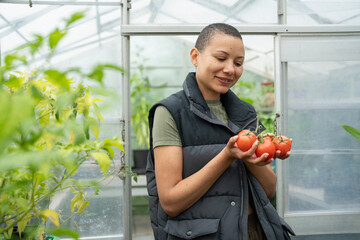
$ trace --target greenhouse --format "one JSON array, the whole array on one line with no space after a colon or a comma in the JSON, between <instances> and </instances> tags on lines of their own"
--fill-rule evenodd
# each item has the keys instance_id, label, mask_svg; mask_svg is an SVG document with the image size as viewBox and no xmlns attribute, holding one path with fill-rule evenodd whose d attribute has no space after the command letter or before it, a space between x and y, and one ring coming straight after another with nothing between
<instances>
[{"instance_id":1,"label":"greenhouse","mask_svg":"<svg viewBox=\"0 0 360 240\"><path fill-rule=\"evenodd\" d=\"M197 70L191 57L199 34L208 24L225 23L233 26L241 33L244 51L242 76L231 89L238 98L254 107L258 118L257 127L265 126L267 132L292 138L291 155L285 159L277 158L268 165L276 175L276 194L269 199L269 203L296 234L291 240L360 240L360 0L126 0L0 0L0 239L99 239L150 240L155 239L147 186L149 166L150 133L148 120L150 108L157 102L183 89L183 84L189 73ZM197 235L188 230L182 238L176 230L170 231L167 224L167 239L223 239L217 231L224 223L217 218L215 231L210 230L211 224L203 230L205 235ZM231 207L238 207L236 201L231 201Z\"/></svg>"}]
</instances>

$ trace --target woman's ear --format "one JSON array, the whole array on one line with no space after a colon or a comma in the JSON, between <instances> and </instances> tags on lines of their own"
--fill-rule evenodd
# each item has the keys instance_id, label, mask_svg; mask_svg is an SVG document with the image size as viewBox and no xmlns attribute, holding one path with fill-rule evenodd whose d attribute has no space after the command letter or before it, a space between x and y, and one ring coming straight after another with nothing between
<instances>
[{"instance_id":1,"label":"woman's ear","mask_svg":"<svg viewBox=\"0 0 360 240\"><path fill-rule=\"evenodd\" d=\"M200 53L198 49L196 48L192 48L190 52L190 59L193 65L196 67L198 66L198 58Z\"/></svg>"}]
</instances>

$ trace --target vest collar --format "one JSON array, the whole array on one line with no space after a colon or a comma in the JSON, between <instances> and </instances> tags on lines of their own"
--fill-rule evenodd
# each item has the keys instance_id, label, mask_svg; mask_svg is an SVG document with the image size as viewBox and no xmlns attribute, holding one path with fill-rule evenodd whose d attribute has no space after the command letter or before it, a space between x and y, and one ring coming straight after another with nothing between
<instances>
[{"instance_id":1,"label":"vest collar","mask_svg":"<svg viewBox=\"0 0 360 240\"><path fill-rule=\"evenodd\" d=\"M224 94L221 94L220 99L225 108L228 115L229 123L230 128L235 132L248 127L248 125L252 123L257 120L257 115L255 109L251 105L246 102L241 100L230 90ZM187 76L183 84L183 88L186 96L190 103L191 109L195 108L199 115L208 120L213 121L215 120L212 117L211 112L198 86L196 79L196 72L190 72ZM264 126L260 123L261 126L260 131L264 130Z\"/></svg>"},{"instance_id":2,"label":"vest collar","mask_svg":"<svg viewBox=\"0 0 360 240\"><path fill-rule=\"evenodd\" d=\"M197 81L196 82L195 72L190 72L187 76L183 84L183 88L187 98L189 99L190 103L190 105L192 105L197 109L204 114L205 114L210 117L210 110L199 88Z\"/></svg>"}]
</instances>

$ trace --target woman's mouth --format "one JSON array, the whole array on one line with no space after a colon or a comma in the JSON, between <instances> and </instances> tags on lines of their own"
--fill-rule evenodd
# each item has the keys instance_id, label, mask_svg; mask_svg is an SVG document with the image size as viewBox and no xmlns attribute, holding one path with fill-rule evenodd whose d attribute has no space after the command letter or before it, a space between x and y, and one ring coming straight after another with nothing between
<instances>
[{"instance_id":1,"label":"woman's mouth","mask_svg":"<svg viewBox=\"0 0 360 240\"><path fill-rule=\"evenodd\" d=\"M216 77L221 84L225 85L229 85L232 81L232 79L220 77L216 76Z\"/></svg>"}]
</instances>

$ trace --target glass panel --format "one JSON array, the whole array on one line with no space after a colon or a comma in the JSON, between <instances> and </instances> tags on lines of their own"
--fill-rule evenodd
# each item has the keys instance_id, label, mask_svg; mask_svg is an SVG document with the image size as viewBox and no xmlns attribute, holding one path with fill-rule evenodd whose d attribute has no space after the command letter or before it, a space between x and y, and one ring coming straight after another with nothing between
<instances>
[{"instance_id":1,"label":"glass panel","mask_svg":"<svg viewBox=\"0 0 360 240\"><path fill-rule=\"evenodd\" d=\"M1 4L0 12L2 19L7 24L0 23L1 54L5 54L16 47L33 39L33 34L47 35L53 30L61 25L63 19L70 17L71 14L80 11L84 11L87 16L72 26L67 36L61 42L59 46L58 53L70 52L77 51L80 47L84 50L88 47L95 44L103 43L110 39L120 35L120 29L119 27L121 20L120 16L121 12L121 8L112 6L101 6L97 7L84 5L80 6L68 5L70 6L50 5L35 5L31 8L25 4Z\"/></svg>"},{"instance_id":2,"label":"glass panel","mask_svg":"<svg viewBox=\"0 0 360 240\"><path fill-rule=\"evenodd\" d=\"M287 134L293 138L293 155L286 164L286 177L288 181L285 208L286 214L304 211L345 211L360 212L360 151L360 142L350 135L340 125L345 124L360 129L360 94L358 90L360 86L358 77L360 72L360 61L338 61L336 62L288 62L288 69L287 108L288 106Z\"/></svg>"},{"instance_id":3,"label":"glass panel","mask_svg":"<svg viewBox=\"0 0 360 240\"><path fill-rule=\"evenodd\" d=\"M288 135L294 139L293 145L293 149L360 149L360 142L348 134L341 126L341 124L349 125L360 129L360 90L360 82L358 78L360 71L360 62L355 62L326 62L288 63L288 114L289 118L288 125Z\"/></svg>"},{"instance_id":4,"label":"glass panel","mask_svg":"<svg viewBox=\"0 0 360 240\"><path fill-rule=\"evenodd\" d=\"M187 0L179 1L175 0L159 1L149 0L132 0L132 8L130 12L130 22L133 24L156 24L160 23L171 24L175 23L204 24L215 22L242 23L277 23L277 1L257 0L250 1L246 0L235 1L233 0L211 1Z\"/></svg>"},{"instance_id":5,"label":"glass panel","mask_svg":"<svg viewBox=\"0 0 360 240\"><path fill-rule=\"evenodd\" d=\"M52 198L50 204L50 208L62 213L62 220L67 220L62 227L67 227L72 229L76 229L82 238L91 237L91 239L123 239L124 232L123 227L123 182L117 175L115 170L113 176L100 184L98 195L95 195L92 189L85 193L86 200L89 201L89 205L82 214L78 214L74 215L70 210L70 204L75 194L69 190L61 192ZM101 177L101 171L96 163L89 161L82 165L78 172L74 177L74 179L84 181L99 181ZM120 161L115 161L116 165L115 169L118 169Z\"/></svg>"},{"instance_id":6,"label":"glass panel","mask_svg":"<svg viewBox=\"0 0 360 240\"><path fill-rule=\"evenodd\" d=\"M291 25L307 25L330 24L360 25L360 2L352 0L331 1L315 0L287 0L287 23Z\"/></svg>"},{"instance_id":7,"label":"glass panel","mask_svg":"<svg viewBox=\"0 0 360 240\"><path fill-rule=\"evenodd\" d=\"M286 212L290 213L305 211L338 211L342 210L347 211L360 211L360 176L359 172L360 166L360 154L340 154L332 153L330 154L294 154L289 160L287 171L289 179L287 189Z\"/></svg>"},{"instance_id":8,"label":"glass panel","mask_svg":"<svg viewBox=\"0 0 360 240\"><path fill-rule=\"evenodd\" d=\"M313 109L296 109L298 108L289 109L288 115L289 119L288 128L288 135L292 137L294 141L292 146L294 150L308 150L331 149L342 150L351 149L355 150L360 148L360 142L348 134L341 126L341 124L350 125L359 129L360 109L343 109L339 108L331 109L322 109L320 105ZM301 102L296 103L301 105Z\"/></svg>"}]
</instances>

